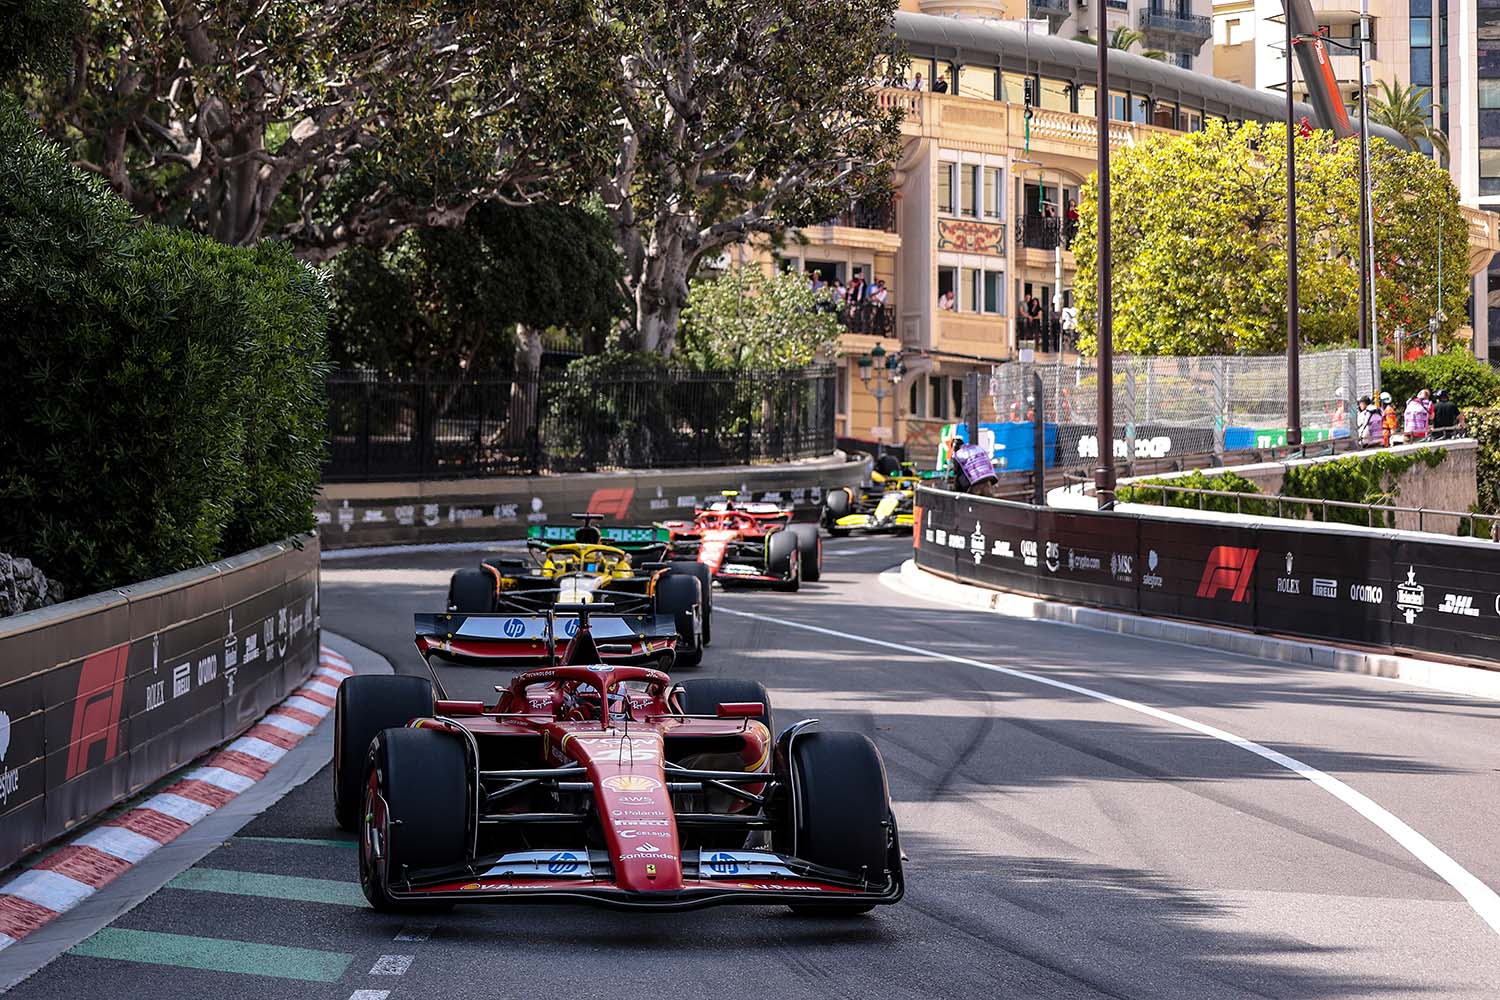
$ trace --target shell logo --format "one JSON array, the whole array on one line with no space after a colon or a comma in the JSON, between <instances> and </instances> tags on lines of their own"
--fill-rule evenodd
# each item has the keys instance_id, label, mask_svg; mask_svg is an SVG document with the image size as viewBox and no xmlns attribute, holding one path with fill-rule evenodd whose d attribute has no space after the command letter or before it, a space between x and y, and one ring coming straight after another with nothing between
<instances>
[{"instance_id":1,"label":"shell logo","mask_svg":"<svg viewBox=\"0 0 1500 1000\"><path fill-rule=\"evenodd\" d=\"M605 789L617 792L655 791L661 788L660 782L652 778L639 775L616 775L603 780L602 784Z\"/></svg>"}]
</instances>

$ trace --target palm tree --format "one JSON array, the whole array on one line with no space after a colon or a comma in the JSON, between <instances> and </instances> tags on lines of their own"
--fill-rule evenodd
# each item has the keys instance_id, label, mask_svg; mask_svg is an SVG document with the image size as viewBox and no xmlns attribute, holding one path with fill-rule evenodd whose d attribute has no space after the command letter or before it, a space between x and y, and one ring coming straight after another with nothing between
<instances>
[{"instance_id":1,"label":"palm tree","mask_svg":"<svg viewBox=\"0 0 1500 1000\"><path fill-rule=\"evenodd\" d=\"M1114 29L1109 40L1108 47L1115 50L1128 51L1135 45L1143 41L1144 34L1126 26L1121 26ZM1168 54L1162 50L1146 49L1138 53L1144 57L1159 61L1165 61ZM1081 31L1075 36L1075 40L1088 45L1097 45L1096 39L1085 31Z\"/></svg>"},{"instance_id":2,"label":"palm tree","mask_svg":"<svg viewBox=\"0 0 1500 1000\"><path fill-rule=\"evenodd\" d=\"M1400 134L1413 148L1418 148L1419 142L1426 141L1445 159L1448 155L1448 146L1445 134L1433 124L1430 106L1424 106L1423 101L1430 93L1430 87L1407 86L1381 81L1379 94L1373 95L1368 102L1371 120L1388 127Z\"/></svg>"}]
</instances>

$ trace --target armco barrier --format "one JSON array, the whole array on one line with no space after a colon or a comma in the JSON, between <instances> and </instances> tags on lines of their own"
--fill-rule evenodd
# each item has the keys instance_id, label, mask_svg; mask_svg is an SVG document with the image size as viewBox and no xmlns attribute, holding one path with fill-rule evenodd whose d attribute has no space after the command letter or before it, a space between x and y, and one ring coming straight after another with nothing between
<instances>
[{"instance_id":1,"label":"armco barrier","mask_svg":"<svg viewBox=\"0 0 1500 1000\"><path fill-rule=\"evenodd\" d=\"M814 517L826 489L862 483L868 476L871 461L866 455L846 456L840 451L824 460L775 465L670 471L652 471L399 483L325 484L316 512L325 548L523 537L528 524L566 521L570 513L589 511L605 514L612 522L640 523L690 516L695 505L717 497L723 489L738 489L748 498L792 503L804 516Z\"/></svg>"},{"instance_id":2,"label":"armco barrier","mask_svg":"<svg viewBox=\"0 0 1500 1000\"><path fill-rule=\"evenodd\" d=\"M1408 653L1433 653L1494 663L1500 662L1500 545L1486 541L1321 523L1289 523L1266 519L1196 516L1190 520L1146 513L1043 508L923 487L919 492L915 560L920 567L964 582L1046 598L1165 617Z\"/></svg>"},{"instance_id":3,"label":"armco barrier","mask_svg":"<svg viewBox=\"0 0 1500 1000\"><path fill-rule=\"evenodd\" d=\"M271 545L200 568L0 620L0 868L249 727L316 670L319 640L318 539L310 536L293 542Z\"/></svg>"}]
</instances>

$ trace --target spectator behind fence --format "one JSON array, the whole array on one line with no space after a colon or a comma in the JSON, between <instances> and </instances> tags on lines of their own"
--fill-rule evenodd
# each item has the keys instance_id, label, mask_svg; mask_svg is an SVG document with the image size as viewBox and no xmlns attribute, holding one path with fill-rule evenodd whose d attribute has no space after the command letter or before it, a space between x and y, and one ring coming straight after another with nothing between
<instances>
[{"instance_id":1,"label":"spectator behind fence","mask_svg":"<svg viewBox=\"0 0 1500 1000\"><path fill-rule=\"evenodd\" d=\"M1463 417L1458 407L1450 400L1445 390L1439 389L1433 393L1434 403L1430 428L1433 438L1448 438L1461 436L1464 425Z\"/></svg>"},{"instance_id":2,"label":"spectator behind fence","mask_svg":"<svg viewBox=\"0 0 1500 1000\"><path fill-rule=\"evenodd\" d=\"M1389 392L1381 392L1380 397L1381 419L1381 446L1386 447L1390 446L1392 435L1399 425L1399 418L1393 403L1392 397Z\"/></svg>"},{"instance_id":3,"label":"spectator behind fence","mask_svg":"<svg viewBox=\"0 0 1500 1000\"><path fill-rule=\"evenodd\" d=\"M1408 443L1420 440L1427 436L1431 416L1428 409L1429 391L1423 388L1414 398L1409 401L1404 412L1403 425L1404 440Z\"/></svg>"},{"instance_id":4,"label":"spectator behind fence","mask_svg":"<svg viewBox=\"0 0 1500 1000\"><path fill-rule=\"evenodd\" d=\"M1356 419L1356 429L1358 445L1362 447L1369 447L1373 442L1373 430L1376 425L1377 411L1370 397L1366 395L1359 398Z\"/></svg>"}]
</instances>

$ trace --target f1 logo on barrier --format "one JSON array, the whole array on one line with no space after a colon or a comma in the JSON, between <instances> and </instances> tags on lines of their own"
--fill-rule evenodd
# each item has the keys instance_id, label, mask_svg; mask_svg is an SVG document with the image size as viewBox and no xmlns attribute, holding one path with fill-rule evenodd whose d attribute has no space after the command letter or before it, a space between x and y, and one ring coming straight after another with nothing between
<instances>
[{"instance_id":1,"label":"f1 logo on barrier","mask_svg":"<svg viewBox=\"0 0 1500 1000\"><path fill-rule=\"evenodd\" d=\"M1216 546L1209 554L1196 594L1198 598L1212 599L1225 589L1232 592L1231 601L1238 603L1246 599L1258 553L1257 549L1226 546Z\"/></svg>"},{"instance_id":2,"label":"f1 logo on barrier","mask_svg":"<svg viewBox=\"0 0 1500 1000\"><path fill-rule=\"evenodd\" d=\"M129 645L126 643L84 658L76 692L69 743L69 752L66 779L70 779L113 758L119 750L118 728L124 697L124 686ZM89 761L92 749L102 743L104 747L103 757L92 766Z\"/></svg>"},{"instance_id":3,"label":"f1 logo on barrier","mask_svg":"<svg viewBox=\"0 0 1500 1000\"><path fill-rule=\"evenodd\" d=\"M587 505L587 512L623 519L628 517L635 490L633 487L607 487L595 490Z\"/></svg>"}]
</instances>

